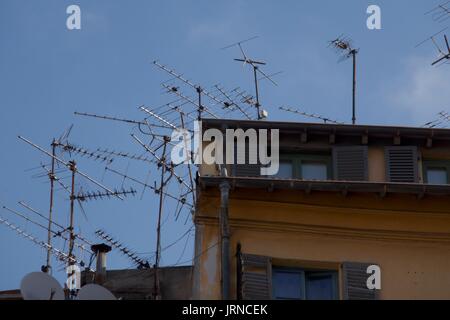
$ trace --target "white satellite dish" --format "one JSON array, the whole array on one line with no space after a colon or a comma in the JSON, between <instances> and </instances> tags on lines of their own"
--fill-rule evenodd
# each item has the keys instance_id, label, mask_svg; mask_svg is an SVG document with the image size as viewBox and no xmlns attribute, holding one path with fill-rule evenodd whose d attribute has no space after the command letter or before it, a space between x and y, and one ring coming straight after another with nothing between
<instances>
[{"instance_id":1,"label":"white satellite dish","mask_svg":"<svg viewBox=\"0 0 450 320\"><path fill-rule=\"evenodd\" d=\"M81 300L117 300L115 296L107 289L99 285L95 284L87 284L80 289L77 295L78 299Z\"/></svg>"},{"instance_id":2,"label":"white satellite dish","mask_svg":"<svg viewBox=\"0 0 450 320\"><path fill-rule=\"evenodd\" d=\"M24 300L64 300L65 298L64 292L61 286L57 280L51 276L45 273L41 272L33 272L28 274L22 279L20 287L21 294Z\"/></svg>"}]
</instances>

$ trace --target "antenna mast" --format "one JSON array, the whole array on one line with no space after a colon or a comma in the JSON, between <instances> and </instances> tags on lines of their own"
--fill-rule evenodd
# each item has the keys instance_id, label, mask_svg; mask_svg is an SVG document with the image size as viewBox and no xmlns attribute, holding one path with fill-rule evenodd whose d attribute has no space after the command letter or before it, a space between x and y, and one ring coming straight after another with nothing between
<instances>
[{"instance_id":1,"label":"antenna mast","mask_svg":"<svg viewBox=\"0 0 450 320\"><path fill-rule=\"evenodd\" d=\"M258 79L258 71L263 77L262 79L268 79L273 84L277 87L277 83L272 80L270 76L261 71L260 66L267 64L262 61L255 60L248 57L243 49L241 44L254 39L258 37L256 36L251 38L232 44L222 48L223 49L232 48L230 47L238 46L242 55L242 58L235 58L234 61L243 62L243 67L247 64L251 65L253 69L254 82L255 90L255 95L256 101L254 105L257 111L257 119L259 120L263 119L267 117L266 111L261 112L260 107L261 107L259 95L259 91L258 82L260 79Z\"/></svg>"},{"instance_id":2,"label":"antenna mast","mask_svg":"<svg viewBox=\"0 0 450 320\"><path fill-rule=\"evenodd\" d=\"M68 255L69 257L73 257L73 250L75 237L74 234L74 213L75 191L75 175L77 170L76 163L75 161L70 161L69 164L69 169L71 172L71 185L70 206L70 213L69 234L70 234L69 241L69 248ZM70 265L74 263L69 262L69 266Z\"/></svg>"},{"instance_id":3,"label":"antenna mast","mask_svg":"<svg viewBox=\"0 0 450 320\"><path fill-rule=\"evenodd\" d=\"M51 248L51 242L52 234L51 236L52 218L53 211L54 193L55 170L55 166L56 146L56 142L54 138L51 144L52 149L51 170L48 175L50 180L50 202L49 206L48 225L48 231L47 238L48 248L47 252L46 265L41 269L45 272L51 274L51 256L52 252Z\"/></svg>"},{"instance_id":4,"label":"antenna mast","mask_svg":"<svg viewBox=\"0 0 450 320\"><path fill-rule=\"evenodd\" d=\"M352 41L341 36L336 39L331 41L330 42L330 46L334 47L338 53L343 51L342 61L351 57L353 62L353 71L352 92L352 124L356 124L356 65L356 57L359 52L359 49L355 49L352 45Z\"/></svg>"},{"instance_id":5,"label":"antenna mast","mask_svg":"<svg viewBox=\"0 0 450 320\"><path fill-rule=\"evenodd\" d=\"M163 188L165 183L164 180L166 165L165 167L166 156L166 152L167 144L170 140L170 137L166 136L164 139L163 149L161 159L162 164L161 165L161 173L159 193L160 198L159 201L159 206L157 228L157 241L156 248L155 265L154 288L154 299L159 301L160 297L160 291L159 272L159 268L161 245L161 220L163 209Z\"/></svg>"}]
</instances>

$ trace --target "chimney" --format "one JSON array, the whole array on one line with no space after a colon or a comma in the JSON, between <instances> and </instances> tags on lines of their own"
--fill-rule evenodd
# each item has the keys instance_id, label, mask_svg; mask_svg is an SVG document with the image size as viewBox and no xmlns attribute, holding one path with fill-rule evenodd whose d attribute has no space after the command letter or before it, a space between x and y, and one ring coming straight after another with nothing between
<instances>
[{"instance_id":1,"label":"chimney","mask_svg":"<svg viewBox=\"0 0 450 320\"><path fill-rule=\"evenodd\" d=\"M103 284L106 280L106 255L110 250L111 252L111 247L103 243L101 244L96 244L91 246L91 250L95 253L97 257L96 262L95 281L93 281L97 284Z\"/></svg>"}]
</instances>

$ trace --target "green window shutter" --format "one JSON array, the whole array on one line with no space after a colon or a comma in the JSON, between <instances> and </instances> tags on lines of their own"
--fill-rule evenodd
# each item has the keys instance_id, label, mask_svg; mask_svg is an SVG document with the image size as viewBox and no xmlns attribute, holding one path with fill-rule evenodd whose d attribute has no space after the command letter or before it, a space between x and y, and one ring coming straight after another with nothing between
<instances>
[{"instance_id":1,"label":"green window shutter","mask_svg":"<svg viewBox=\"0 0 450 320\"><path fill-rule=\"evenodd\" d=\"M367 269L370 265L374 265L374 263L343 262L342 266L343 276L343 298L346 300L377 300L378 298L379 290L372 290L367 288L367 279L369 278L370 274L367 273Z\"/></svg>"},{"instance_id":2,"label":"green window shutter","mask_svg":"<svg viewBox=\"0 0 450 320\"><path fill-rule=\"evenodd\" d=\"M344 146L342 147L333 147L333 166L334 178L335 180L352 181L368 181L368 146Z\"/></svg>"},{"instance_id":3,"label":"green window shutter","mask_svg":"<svg viewBox=\"0 0 450 320\"><path fill-rule=\"evenodd\" d=\"M240 277L241 282L239 287L241 291L239 295L243 300L269 300L272 296L272 286L271 263L270 257L247 254L240 254L238 257L238 267L240 267Z\"/></svg>"},{"instance_id":4,"label":"green window shutter","mask_svg":"<svg viewBox=\"0 0 450 320\"><path fill-rule=\"evenodd\" d=\"M418 164L417 147L413 146L390 146L385 148L386 176L387 181L392 182L397 182L414 183L418 182Z\"/></svg>"},{"instance_id":5,"label":"green window shutter","mask_svg":"<svg viewBox=\"0 0 450 320\"><path fill-rule=\"evenodd\" d=\"M260 176L260 172L261 166L259 163L256 164L250 164L249 157L249 151L256 152L256 156L258 163L259 162L259 158L257 145L249 145L248 141L246 141L245 148L245 158L241 157L243 156L238 157L237 152L237 143L235 143L234 148L234 158L233 175L239 177L256 177ZM246 162L243 164L238 164L238 160L240 162Z\"/></svg>"}]
</instances>

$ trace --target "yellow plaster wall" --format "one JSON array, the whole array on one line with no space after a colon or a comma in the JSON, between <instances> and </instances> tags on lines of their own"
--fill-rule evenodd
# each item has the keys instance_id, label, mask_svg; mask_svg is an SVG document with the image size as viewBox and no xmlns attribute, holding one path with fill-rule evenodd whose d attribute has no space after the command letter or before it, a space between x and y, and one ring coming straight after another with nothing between
<instances>
[{"instance_id":1,"label":"yellow plaster wall","mask_svg":"<svg viewBox=\"0 0 450 320\"><path fill-rule=\"evenodd\" d=\"M321 265L325 267L339 269L340 263L347 261L377 263L382 269L382 287L380 299L450 299L450 207L448 198L426 198L419 200L412 196L392 196L382 199L370 194L344 196L330 193L314 193L307 195L302 192L289 191L233 190L231 194L229 215L230 215L232 271L232 291L235 295L236 281L235 255L237 242L242 243L242 252L271 256L277 261L288 261L299 266ZM202 242L200 246L205 253L199 257L200 299L220 299L220 249L218 220L219 198L216 190L203 191L195 219L197 224L203 226Z\"/></svg>"}]
</instances>

